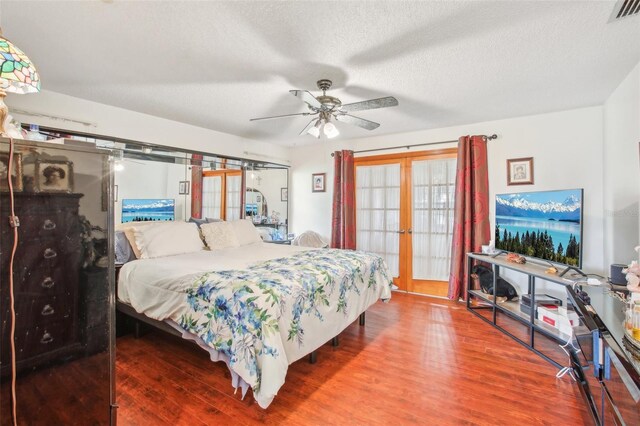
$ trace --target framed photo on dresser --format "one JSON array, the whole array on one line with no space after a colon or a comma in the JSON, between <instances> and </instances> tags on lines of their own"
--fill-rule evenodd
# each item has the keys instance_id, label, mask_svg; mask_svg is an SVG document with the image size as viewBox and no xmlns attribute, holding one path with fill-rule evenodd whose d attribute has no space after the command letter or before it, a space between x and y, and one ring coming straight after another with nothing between
<instances>
[{"instance_id":1,"label":"framed photo on dresser","mask_svg":"<svg viewBox=\"0 0 640 426\"><path fill-rule=\"evenodd\" d=\"M73 164L71 161L53 160L37 160L35 164L35 176L34 183L36 192L56 192L73 193Z\"/></svg>"},{"instance_id":2,"label":"framed photo on dresser","mask_svg":"<svg viewBox=\"0 0 640 426\"><path fill-rule=\"evenodd\" d=\"M22 192L23 188L22 153L14 153L11 167L12 171L9 171L9 153L3 152L0 155L0 191L7 192L9 191L9 186L7 178L10 174L14 193L15 192Z\"/></svg>"}]
</instances>

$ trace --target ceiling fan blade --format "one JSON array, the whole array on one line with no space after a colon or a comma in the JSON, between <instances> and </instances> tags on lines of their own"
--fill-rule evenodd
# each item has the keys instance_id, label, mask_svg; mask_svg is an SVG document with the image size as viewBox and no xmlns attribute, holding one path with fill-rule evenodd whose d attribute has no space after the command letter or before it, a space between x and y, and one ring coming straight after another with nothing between
<instances>
[{"instance_id":1,"label":"ceiling fan blade","mask_svg":"<svg viewBox=\"0 0 640 426\"><path fill-rule=\"evenodd\" d=\"M299 134L299 136L305 135L307 134L309 129L315 126L316 121L317 123L317 118L315 118L311 120Z\"/></svg>"},{"instance_id":2,"label":"ceiling fan blade","mask_svg":"<svg viewBox=\"0 0 640 426\"><path fill-rule=\"evenodd\" d=\"M283 118L295 116L307 116L312 114L314 113L305 112L303 113L297 113L281 115L265 117L257 118L253 118L248 121L254 121L265 120Z\"/></svg>"},{"instance_id":3,"label":"ceiling fan blade","mask_svg":"<svg viewBox=\"0 0 640 426\"><path fill-rule=\"evenodd\" d=\"M355 111L375 109L395 106L399 105L397 99L393 97L383 97L385 98L380 98L348 104L342 105L341 110L346 112Z\"/></svg>"},{"instance_id":4,"label":"ceiling fan blade","mask_svg":"<svg viewBox=\"0 0 640 426\"><path fill-rule=\"evenodd\" d=\"M311 93L307 91L297 90L290 90L290 93L299 98L311 106L317 109L324 109L322 103L315 98Z\"/></svg>"},{"instance_id":5,"label":"ceiling fan blade","mask_svg":"<svg viewBox=\"0 0 640 426\"><path fill-rule=\"evenodd\" d=\"M338 121L358 126L365 129L369 130L373 130L379 127L381 124L367 120L347 114L336 114L335 117Z\"/></svg>"}]
</instances>

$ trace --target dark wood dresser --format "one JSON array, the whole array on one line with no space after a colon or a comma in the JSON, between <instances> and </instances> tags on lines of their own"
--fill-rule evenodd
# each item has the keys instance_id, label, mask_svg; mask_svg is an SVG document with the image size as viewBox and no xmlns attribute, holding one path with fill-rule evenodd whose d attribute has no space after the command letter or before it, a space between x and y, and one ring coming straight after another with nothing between
<instances>
[{"instance_id":1,"label":"dark wood dresser","mask_svg":"<svg viewBox=\"0 0 640 426\"><path fill-rule=\"evenodd\" d=\"M78 301L81 264L83 254L78 202L83 194L49 193L15 193L15 212L20 221L18 245L14 265L14 287L16 314L16 360L18 371L36 367L55 361L67 359L82 350L78 321L79 317ZM0 290L1 327L0 334L0 375L7 375L10 370L10 326L9 265L13 241L13 229L9 224L10 206L8 194L2 193L0 197L0 279L2 283Z\"/></svg>"}]
</instances>

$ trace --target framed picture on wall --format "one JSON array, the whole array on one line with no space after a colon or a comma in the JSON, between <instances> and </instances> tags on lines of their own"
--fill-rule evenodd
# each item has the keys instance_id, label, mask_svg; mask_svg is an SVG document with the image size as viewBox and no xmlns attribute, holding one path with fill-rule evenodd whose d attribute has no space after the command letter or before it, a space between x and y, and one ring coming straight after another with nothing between
<instances>
[{"instance_id":1,"label":"framed picture on wall","mask_svg":"<svg viewBox=\"0 0 640 426\"><path fill-rule=\"evenodd\" d=\"M326 178L326 173L316 173L312 174L312 192L325 192L326 190L325 182Z\"/></svg>"},{"instance_id":2,"label":"framed picture on wall","mask_svg":"<svg viewBox=\"0 0 640 426\"><path fill-rule=\"evenodd\" d=\"M188 181L180 181L179 184L179 194L182 195L188 195L190 192L190 182Z\"/></svg>"},{"instance_id":3,"label":"framed picture on wall","mask_svg":"<svg viewBox=\"0 0 640 426\"><path fill-rule=\"evenodd\" d=\"M288 188L281 188L281 201L283 202L287 202L288 200Z\"/></svg>"},{"instance_id":4,"label":"framed picture on wall","mask_svg":"<svg viewBox=\"0 0 640 426\"><path fill-rule=\"evenodd\" d=\"M519 185L534 184L533 156L525 158L507 159L507 185Z\"/></svg>"}]
</instances>

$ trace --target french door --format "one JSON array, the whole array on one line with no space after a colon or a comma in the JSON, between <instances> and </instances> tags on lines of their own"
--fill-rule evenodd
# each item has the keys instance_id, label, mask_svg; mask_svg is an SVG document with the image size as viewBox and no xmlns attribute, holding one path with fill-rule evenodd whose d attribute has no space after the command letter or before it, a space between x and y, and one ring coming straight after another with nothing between
<instances>
[{"instance_id":1,"label":"french door","mask_svg":"<svg viewBox=\"0 0 640 426\"><path fill-rule=\"evenodd\" d=\"M453 224L456 164L456 149L431 151L356 158L356 245L358 249L377 253L384 257L394 278L394 282L401 290L444 297L447 293Z\"/></svg>"},{"instance_id":2,"label":"french door","mask_svg":"<svg viewBox=\"0 0 640 426\"><path fill-rule=\"evenodd\" d=\"M241 195L242 183L242 170L218 170L203 172L203 176L202 217L225 220L229 221L241 218L241 207L242 199Z\"/></svg>"}]
</instances>

